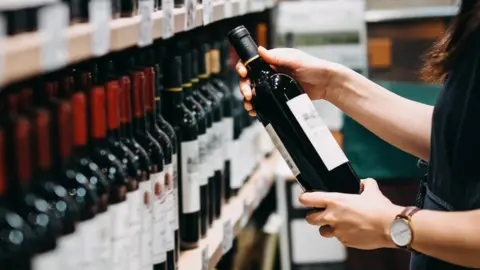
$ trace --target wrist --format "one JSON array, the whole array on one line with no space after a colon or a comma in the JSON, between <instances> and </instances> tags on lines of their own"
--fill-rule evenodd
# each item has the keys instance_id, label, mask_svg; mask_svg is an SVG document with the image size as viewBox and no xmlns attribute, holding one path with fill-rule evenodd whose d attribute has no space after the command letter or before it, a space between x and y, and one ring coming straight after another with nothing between
<instances>
[{"instance_id":1,"label":"wrist","mask_svg":"<svg viewBox=\"0 0 480 270\"><path fill-rule=\"evenodd\" d=\"M352 70L344 66L339 64L333 63L330 68L330 81L328 86L326 87L327 91L325 94L325 99L343 110L346 109L348 110L348 105L355 99L359 98L363 95L362 92L363 87L362 79L366 79L364 77Z\"/></svg>"},{"instance_id":2,"label":"wrist","mask_svg":"<svg viewBox=\"0 0 480 270\"><path fill-rule=\"evenodd\" d=\"M384 241L384 245L382 245L386 248L395 248L397 247L393 241L391 237L391 226L397 215L401 213L405 207L400 206L392 204L393 205L389 206L385 213L382 223L382 229Z\"/></svg>"}]
</instances>

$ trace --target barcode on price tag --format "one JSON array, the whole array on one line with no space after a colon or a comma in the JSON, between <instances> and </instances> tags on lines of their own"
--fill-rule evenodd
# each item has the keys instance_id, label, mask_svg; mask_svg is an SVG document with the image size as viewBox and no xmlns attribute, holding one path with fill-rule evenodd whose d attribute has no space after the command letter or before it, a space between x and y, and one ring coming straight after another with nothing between
<instances>
[{"instance_id":1,"label":"barcode on price tag","mask_svg":"<svg viewBox=\"0 0 480 270\"><path fill-rule=\"evenodd\" d=\"M61 2L53 4L41 8L38 12L38 24L40 31L43 46L42 47L41 58L43 70L50 71L65 66L68 60L68 48L67 31L69 24L69 10L65 3Z\"/></svg>"},{"instance_id":2,"label":"barcode on price tag","mask_svg":"<svg viewBox=\"0 0 480 270\"><path fill-rule=\"evenodd\" d=\"M197 1L195 0L185 0L186 11L185 18L185 30L189 30L193 28L195 23L196 16L196 12L197 6L196 7Z\"/></svg>"},{"instance_id":3,"label":"barcode on price tag","mask_svg":"<svg viewBox=\"0 0 480 270\"><path fill-rule=\"evenodd\" d=\"M229 18L233 16L232 1L233 0L225 0L224 3L224 16L225 18Z\"/></svg>"},{"instance_id":4,"label":"barcode on price tag","mask_svg":"<svg viewBox=\"0 0 480 270\"><path fill-rule=\"evenodd\" d=\"M152 36L153 20L154 5L153 0L142 0L140 1L139 2L139 12L141 20L140 23L140 34L139 41L138 45L142 47L142 46L146 46L152 44L153 40Z\"/></svg>"},{"instance_id":5,"label":"barcode on price tag","mask_svg":"<svg viewBox=\"0 0 480 270\"><path fill-rule=\"evenodd\" d=\"M163 24L162 22L163 28L163 37L164 39L172 37L174 33L174 12L173 14L174 6L174 1L172 0L162 0L163 20Z\"/></svg>"},{"instance_id":6,"label":"barcode on price tag","mask_svg":"<svg viewBox=\"0 0 480 270\"><path fill-rule=\"evenodd\" d=\"M213 1L211 0L204 0L203 3L203 24L206 25L212 22L213 18Z\"/></svg>"},{"instance_id":7,"label":"barcode on price tag","mask_svg":"<svg viewBox=\"0 0 480 270\"><path fill-rule=\"evenodd\" d=\"M232 248L234 235L233 228L232 224L230 220L228 220L224 222L223 230L224 234L223 236L224 236L222 243L222 254L225 254Z\"/></svg>"},{"instance_id":8,"label":"barcode on price tag","mask_svg":"<svg viewBox=\"0 0 480 270\"><path fill-rule=\"evenodd\" d=\"M109 51L110 45L110 25L109 23L111 19L111 1L105 0L91 0L89 3L89 11L90 21L92 28L92 51L94 56L100 56L105 54Z\"/></svg>"},{"instance_id":9,"label":"barcode on price tag","mask_svg":"<svg viewBox=\"0 0 480 270\"><path fill-rule=\"evenodd\" d=\"M204 249L202 251L202 270L208 270L209 268L210 261L209 254L209 250L208 245L205 245Z\"/></svg>"}]
</instances>

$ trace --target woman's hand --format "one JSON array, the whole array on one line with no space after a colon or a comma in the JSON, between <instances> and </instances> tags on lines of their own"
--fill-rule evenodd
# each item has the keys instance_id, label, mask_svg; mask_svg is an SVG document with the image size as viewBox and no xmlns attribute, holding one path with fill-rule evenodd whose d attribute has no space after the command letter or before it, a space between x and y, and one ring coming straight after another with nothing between
<instances>
[{"instance_id":1,"label":"woman's hand","mask_svg":"<svg viewBox=\"0 0 480 270\"><path fill-rule=\"evenodd\" d=\"M301 195L299 199L301 203L308 207L323 208L326 210L310 213L306 218L307 222L313 225L320 226L320 234L325 237L336 237L346 246L361 249L374 249L388 247L394 247L389 235L390 230L390 226L395 217L403 210L403 207L394 205L391 201L382 194L375 180L371 179L367 179L362 181L363 192L359 195L319 192L305 193Z\"/></svg>"},{"instance_id":2,"label":"woman's hand","mask_svg":"<svg viewBox=\"0 0 480 270\"><path fill-rule=\"evenodd\" d=\"M271 65L276 70L292 77L302 86L311 99L328 99L329 92L334 92L336 88L340 88L345 81L344 77L348 73L348 69L340 65L319 59L296 49L290 48L282 48L267 50L263 47L259 47L259 54L265 62ZM255 115L251 102L252 94L251 84L247 76L247 69L240 61L236 67L237 71L241 78L240 89L245 98L244 101L246 110L253 116Z\"/></svg>"}]
</instances>

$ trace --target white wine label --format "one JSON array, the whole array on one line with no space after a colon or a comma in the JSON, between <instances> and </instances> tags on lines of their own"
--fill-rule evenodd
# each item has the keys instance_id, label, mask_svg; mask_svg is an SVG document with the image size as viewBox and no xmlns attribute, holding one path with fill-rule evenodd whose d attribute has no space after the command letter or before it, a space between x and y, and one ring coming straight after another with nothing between
<instances>
[{"instance_id":1,"label":"white wine label","mask_svg":"<svg viewBox=\"0 0 480 270\"><path fill-rule=\"evenodd\" d=\"M141 227L139 223L138 225L132 226L131 226L128 245L129 245L129 269L132 270L138 269L141 264ZM107 269L111 269L109 268L104 268Z\"/></svg>"},{"instance_id":2,"label":"white wine label","mask_svg":"<svg viewBox=\"0 0 480 270\"><path fill-rule=\"evenodd\" d=\"M81 257L79 251L83 252L84 246L83 248L83 243L81 240L81 234L75 232L68 235L66 235L58 239L57 246L58 252L62 262L62 269L76 270L81 268Z\"/></svg>"},{"instance_id":3,"label":"white wine label","mask_svg":"<svg viewBox=\"0 0 480 270\"><path fill-rule=\"evenodd\" d=\"M153 23L153 19L154 5L153 0L142 0L138 1L138 5L139 3L138 10L141 20L140 21L140 36L138 44L141 47L146 46L152 44L153 40L152 35Z\"/></svg>"},{"instance_id":4,"label":"white wine label","mask_svg":"<svg viewBox=\"0 0 480 270\"><path fill-rule=\"evenodd\" d=\"M215 137L216 139L215 133L215 129L213 125L211 128L207 130L208 138L207 150L208 154L208 171L209 169L208 177L214 176L214 172L216 167L216 162L217 157L214 156L215 150Z\"/></svg>"},{"instance_id":5,"label":"white wine label","mask_svg":"<svg viewBox=\"0 0 480 270\"><path fill-rule=\"evenodd\" d=\"M165 205L167 197L167 193L165 189L165 174L162 170L162 172L151 175L152 179L153 201L153 223L152 256L152 260L154 264L157 264L166 261L165 246L164 240L167 218L165 210Z\"/></svg>"},{"instance_id":6,"label":"white wine label","mask_svg":"<svg viewBox=\"0 0 480 270\"><path fill-rule=\"evenodd\" d=\"M140 189L137 189L137 190L130 192L127 193L127 201L129 205L130 225L131 227L139 225L141 220L142 202L142 194Z\"/></svg>"},{"instance_id":7,"label":"white wine label","mask_svg":"<svg viewBox=\"0 0 480 270\"><path fill-rule=\"evenodd\" d=\"M60 254L56 251L58 250L53 250L51 251L39 254L33 257L31 264L32 265L32 269L37 270L46 270L57 269L60 262Z\"/></svg>"},{"instance_id":8,"label":"white wine label","mask_svg":"<svg viewBox=\"0 0 480 270\"><path fill-rule=\"evenodd\" d=\"M209 247L207 243L202 250L202 270L208 270L209 268L210 262L209 251Z\"/></svg>"},{"instance_id":9,"label":"white wine label","mask_svg":"<svg viewBox=\"0 0 480 270\"><path fill-rule=\"evenodd\" d=\"M217 123L213 123L214 132L213 143L213 156L215 159L215 170L222 170L223 168L224 155L223 154L223 146L222 135L223 129L222 131L223 126L222 122L215 122Z\"/></svg>"},{"instance_id":10,"label":"white wine label","mask_svg":"<svg viewBox=\"0 0 480 270\"><path fill-rule=\"evenodd\" d=\"M165 209L167 217L167 230L166 234L165 243L167 250L173 250L174 243L171 242L174 241L173 234L174 229L176 225L177 215L177 209L174 204L175 204L174 190L173 183L173 164L169 164L165 166L166 180L165 187L167 195L166 196ZM176 156L173 157L176 158ZM171 233L168 232L171 231Z\"/></svg>"},{"instance_id":11,"label":"white wine label","mask_svg":"<svg viewBox=\"0 0 480 270\"><path fill-rule=\"evenodd\" d=\"M222 139L224 158L226 160L231 160L232 156L232 153L230 152L231 148L231 143L232 145L234 134L233 136L234 130L234 121L233 117L227 117L223 119L223 124L224 126L222 132Z\"/></svg>"},{"instance_id":12,"label":"white wine label","mask_svg":"<svg viewBox=\"0 0 480 270\"><path fill-rule=\"evenodd\" d=\"M225 221L223 225L223 235L222 248L222 252L223 256L225 254L232 248L234 236L233 227L231 222L229 219Z\"/></svg>"},{"instance_id":13,"label":"white wine label","mask_svg":"<svg viewBox=\"0 0 480 270\"><path fill-rule=\"evenodd\" d=\"M83 253L83 257L82 262L85 267L92 264L97 260L99 256L96 252L97 240L98 242L96 231L97 233L99 225L96 218L91 218L93 219L87 220L82 222L77 225L77 229L81 235L83 242L83 246L84 248Z\"/></svg>"},{"instance_id":14,"label":"white wine label","mask_svg":"<svg viewBox=\"0 0 480 270\"><path fill-rule=\"evenodd\" d=\"M347 158L330 131L316 110L313 104L307 94L303 94L288 101L287 104L290 109L303 130L322 160L328 170L330 171L343 164L348 162Z\"/></svg>"},{"instance_id":15,"label":"white wine label","mask_svg":"<svg viewBox=\"0 0 480 270\"><path fill-rule=\"evenodd\" d=\"M295 177L299 175L301 173L300 172L297 166L286 149L284 145L278 136L273 127L270 123L265 128L271 139L273 143L280 153L283 158L284 159Z\"/></svg>"},{"instance_id":16,"label":"white wine label","mask_svg":"<svg viewBox=\"0 0 480 270\"><path fill-rule=\"evenodd\" d=\"M116 239L125 238L128 234L129 227L130 223L129 211L129 205L126 200L119 203L113 204L109 206L109 211L111 212L112 224L112 239Z\"/></svg>"},{"instance_id":17,"label":"white wine label","mask_svg":"<svg viewBox=\"0 0 480 270\"><path fill-rule=\"evenodd\" d=\"M152 227L150 227L150 229L146 231L142 231L141 238L141 245L142 243L141 250L141 255L142 269L152 269L153 267L152 254L153 256L152 247Z\"/></svg>"},{"instance_id":18,"label":"white wine label","mask_svg":"<svg viewBox=\"0 0 480 270\"><path fill-rule=\"evenodd\" d=\"M207 160L208 158L208 139L209 139L207 134L203 134L199 136L198 135L199 149L199 177L199 182L200 186L202 186L207 185L209 173L210 173Z\"/></svg>"},{"instance_id":19,"label":"white wine label","mask_svg":"<svg viewBox=\"0 0 480 270\"><path fill-rule=\"evenodd\" d=\"M175 243L174 240L174 231L172 227L172 224L168 219L166 223L165 221L165 232L164 241L165 249L166 251L170 251L174 250ZM170 219L170 217L171 213L168 213L167 218Z\"/></svg>"},{"instance_id":20,"label":"white wine label","mask_svg":"<svg viewBox=\"0 0 480 270\"><path fill-rule=\"evenodd\" d=\"M113 241L112 248L113 265L113 269L124 270L129 270L129 250L130 248L128 244L129 244L129 239L128 237L116 240Z\"/></svg>"},{"instance_id":21,"label":"white wine label","mask_svg":"<svg viewBox=\"0 0 480 270\"><path fill-rule=\"evenodd\" d=\"M163 21L162 19L163 34L163 38L166 39L172 37L174 33L174 12L173 14L174 6L174 1L172 0L160 0L162 1Z\"/></svg>"},{"instance_id":22,"label":"white wine label","mask_svg":"<svg viewBox=\"0 0 480 270\"><path fill-rule=\"evenodd\" d=\"M110 47L110 33L111 7L111 1L105 0L93 0L89 2L89 17L90 23L92 27L92 46L91 44L93 55L95 56L99 56L103 55L109 51Z\"/></svg>"},{"instance_id":23,"label":"white wine label","mask_svg":"<svg viewBox=\"0 0 480 270\"><path fill-rule=\"evenodd\" d=\"M196 212L200 210L200 193L198 177L198 163L199 153L198 140L187 142L181 142L182 166L182 198L183 206L182 213L192 213Z\"/></svg>"},{"instance_id":24,"label":"white wine label","mask_svg":"<svg viewBox=\"0 0 480 270\"><path fill-rule=\"evenodd\" d=\"M141 224L141 228L142 232L148 231L151 229L153 220L152 221L153 215L153 196L151 188L152 184L151 185L152 181L151 182L152 177L150 176L149 180L140 182L139 189L141 190L142 196L142 203Z\"/></svg>"},{"instance_id":25,"label":"white wine label","mask_svg":"<svg viewBox=\"0 0 480 270\"><path fill-rule=\"evenodd\" d=\"M38 19L39 32L41 33L42 43L43 44L41 53L43 70L46 71L50 71L65 66L68 61L68 48L67 31L69 24L69 9L65 3L60 2L54 4L46 5L39 10Z\"/></svg>"},{"instance_id":26,"label":"white wine label","mask_svg":"<svg viewBox=\"0 0 480 270\"><path fill-rule=\"evenodd\" d=\"M179 229L179 220L178 213L179 215L178 202L179 202L178 197L178 161L179 163L178 157L179 159L178 154L174 154L172 158L173 176L173 196L174 200L173 203L174 211L174 215L172 216L174 219L175 223L172 229L177 230Z\"/></svg>"},{"instance_id":27,"label":"white wine label","mask_svg":"<svg viewBox=\"0 0 480 270\"><path fill-rule=\"evenodd\" d=\"M233 189L238 189L242 186L243 182L242 176L241 143L241 142L238 138L237 140L233 141L232 145L231 174L231 180L230 187Z\"/></svg>"},{"instance_id":28,"label":"white wine label","mask_svg":"<svg viewBox=\"0 0 480 270\"><path fill-rule=\"evenodd\" d=\"M112 227L111 222L112 220L110 216L110 212L107 211L96 215L95 219L98 224L97 236L95 236L97 239L97 248L94 252L99 255L98 261L98 265L97 269L112 269L112 237L111 233Z\"/></svg>"}]
</instances>

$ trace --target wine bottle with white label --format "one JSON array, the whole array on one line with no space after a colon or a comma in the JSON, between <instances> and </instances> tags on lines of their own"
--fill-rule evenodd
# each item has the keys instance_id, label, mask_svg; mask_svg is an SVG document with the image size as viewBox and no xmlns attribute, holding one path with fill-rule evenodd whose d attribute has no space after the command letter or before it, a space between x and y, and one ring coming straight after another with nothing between
<instances>
[{"instance_id":1,"label":"wine bottle with white label","mask_svg":"<svg viewBox=\"0 0 480 270\"><path fill-rule=\"evenodd\" d=\"M164 91L163 80L163 65L164 47L159 46L158 51L155 55L156 63L155 65L157 74L157 82L155 96L155 105L157 124L168 136L172 144L172 161L171 166L166 165L166 173L172 176L171 183L167 187L167 209L168 213L167 215L169 226L172 231L171 236L167 237L166 245L167 251L167 270L175 270L180 251L179 248L179 227L178 204L178 154L177 156L178 142L174 127L164 119L162 115L162 92ZM173 259L171 252L173 249Z\"/></svg>"},{"instance_id":2,"label":"wine bottle with white label","mask_svg":"<svg viewBox=\"0 0 480 270\"><path fill-rule=\"evenodd\" d=\"M164 79L164 84L165 90L162 94L163 101L162 113L166 120L171 123L175 130L179 141L178 159L179 179L178 183L179 187L180 237L182 249L192 249L199 246L200 232L200 193L198 167L199 150L198 141L198 128L196 120L194 116L184 104L184 95L182 85L183 82L181 66L182 62L180 56L169 57L165 60L164 67L165 74Z\"/></svg>"},{"instance_id":3,"label":"wine bottle with white label","mask_svg":"<svg viewBox=\"0 0 480 270\"><path fill-rule=\"evenodd\" d=\"M359 179L342 150L325 124L318 114L308 96L296 81L287 75L274 71L258 54L257 46L245 27L239 26L231 31L228 35L231 43L248 70L248 76L252 80L255 91L255 95L252 101L258 117L265 127L275 145L299 182L306 191L324 190L333 192L356 193L360 191Z\"/></svg>"},{"instance_id":4,"label":"wine bottle with white label","mask_svg":"<svg viewBox=\"0 0 480 270\"><path fill-rule=\"evenodd\" d=\"M198 59L199 81L199 90L201 94L208 99L211 103L213 115L212 133L210 145L213 158L214 177L208 180L212 182L210 186L210 206L209 222L213 224L213 220L220 218L222 205L223 205L223 187L224 183L223 176L223 149L221 137L223 130L223 107L220 99L216 94L216 90L212 85L210 81L210 65L208 56L209 48L207 44L203 43L198 48L199 55Z\"/></svg>"},{"instance_id":5,"label":"wine bottle with white label","mask_svg":"<svg viewBox=\"0 0 480 270\"><path fill-rule=\"evenodd\" d=\"M211 75L210 82L216 89L222 101L223 112L222 137L221 135L224 159L223 170L224 182L223 191L226 202L231 198L231 191L230 187L231 183L231 162L232 154L234 125L233 110L234 110L233 97L231 90L220 73L227 67L225 66L227 55L221 51L221 42L214 42L209 53L209 58L211 70Z\"/></svg>"},{"instance_id":6,"label":"wine bottle with white label","mask_svg":"<svg viewBox=\"0 0 480 270\"><path fill-rule=\"evenodd\" d=\"M209 220L211 198L210 194L209 179L213 177L215 172L213 165L214 160L213 153L210 152L211 148L210 144L212 140L213 124L213 113L211 105L208 99L200 93L199 88L198 56L198 50L194 47L191 52L192 56L192 61L191 65L192 71L191 77L192 87L192 95L197 102L201 105L205 112L206 124L206 131L204 137L199 140L200 161L199 162L205 176L203 184L201 184L201 234L204 238L210 225Z\"/></svg>"}]
</instances>

